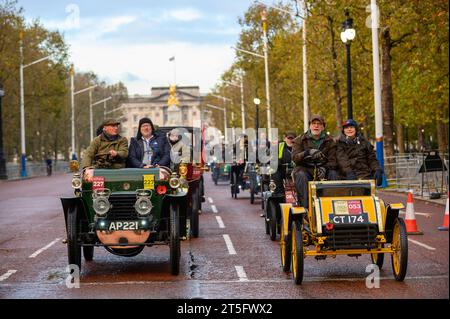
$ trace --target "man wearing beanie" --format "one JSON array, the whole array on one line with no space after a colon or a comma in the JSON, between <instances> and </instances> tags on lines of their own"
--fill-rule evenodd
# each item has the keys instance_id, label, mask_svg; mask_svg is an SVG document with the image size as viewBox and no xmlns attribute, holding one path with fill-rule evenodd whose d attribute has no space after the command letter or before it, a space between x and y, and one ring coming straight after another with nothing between
<instances>
[{"instance_id":1,"label":"man wearing beanie","mask_svg":"<svg viewBox=\"0 0 450 319\"><path fill-rule=\"evenodd\" d=\"M333 180L337 180L337 174L336 145L333 139L324 133L325 122L321 115L312 115L309 122L309 127L308 131L294 139L292 154L292 159L296 165L293 174L295 177L295 184L299 202L303 208L308 208L308 181L312 181L315 175L316 180L323 180L321 179ZM318 166L316 170L314 163Z\"/></svg>"},{"instance_id":2,"label":"man wearing beanie","mask_svg":"<svg viewBox=\"0 0 450 319\"><path fill-rule=\"evenodd\" d=\"M170 163L170 147L164 135L162 135L155 131L155 128L152 122L149 118L143 117L145 118L140 119L137 133L135 138L131 138L128 159L128 167L137 168L147 168L155 166L165 166L169 167Z\"/></svg>"},{"instance_id":3,"label":"man wearing beanie","mask_svg":"<svg viewBox=\"0 0 450 319\"><path fill-rule=\"evenodd\" d=\"M98 136L93 139L83 156L82 168L93 166L95 168L124 168L128 154L128 142L126 138L118 135L120 122L113 119L106 119L98 129Z\"/></svg>"},{"instance_id":4,"label":"man wearing beanie","mask_svg":"<svg viewBox=\"0 0 450 319\"><path fill-rule=\"evenodd\" d=\"M378 186L382 184L382 170L376 158L376 154L373 147L358 131L357 123L352 119L347 119L342 125L342 133L337 142L337 158L340 174L345 178L349 180L364 179L375 179Z\"/></svg>"}]
</instances>

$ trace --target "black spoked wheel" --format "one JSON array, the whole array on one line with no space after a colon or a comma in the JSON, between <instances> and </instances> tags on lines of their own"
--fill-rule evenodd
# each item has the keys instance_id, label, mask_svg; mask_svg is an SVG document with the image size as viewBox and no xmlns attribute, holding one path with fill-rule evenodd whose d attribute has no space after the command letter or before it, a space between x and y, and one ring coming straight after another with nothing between
<instances>
[{"instance_id":1,"label":"black spoked wheel","mask_svg":"<svg viewBox=\"0 0 450 319\"><path fill-rule=\"evenodd\" d=\"M371 254L371 259L372 263L377 265L380 270L382 269L384 261L384 253L379 253L377 254ZM385 245L381 246L384 247L384 246Z\"/></svg>"},{"instance_id":2,"label":"black spoked wheel","mask_svg":"<svg viewBox=\"0 0 450 319\"><path fill-rule=\"evenodd\" d=\"M304 268L304 255L302 235L302 224L298 221L293 221L291 225L291 243L292 247L291 251L292 267L292 274L295 284L299 285L303 282Z\"/></svg>"},{"instance_id":3,"label":"black spoked wheel","mask_svg":"<svg viewBox=\"0 0 450 319\"><path fill-rule=\"evenodd\" d=\"M196 189L192 195L192 211L190 223L191 232L193 237L196 238L199 236L199 213L200 207L199 202L200 204L199 195L199 189Z\"/></svg>"},{"instance_id":4,"label":"black spoked wheel","mask_svg":"<svg viewBox=\"0 0 450 319\"><path fill-rule=\"evenodd\" d=\"M174 275L178 275L180 266L180 254L181 256L180 247L180 237L179 210L179 206L175 203L171 203L170 206L170 253L171 273Z\"/></svg>"},{"instance_id":5,"label":"black spoked wheel","mask_svg":"<svg viewBox=\"0 0 450 319\"><path fill-rule=\"evenodd\" d=\"M276 211L276 207L274 201L269 201L267 209L269 219L268 224L269 222L269 232L270 238L273 242L274 241L276 240L277 230L277 224Z\"/></svg>"},{"instance_id":6,"label":"black spoked wheel","mask_svg":"<svg viewBox=\"0 0 450 319\"><path fill-rule=\"evenodd\" d=\"M232 174L232 182L231 187L232 197L236 199L237 199L238 185L238 181L237 174L238 173L234 172Z\"/></svg>"},{"instance_id":7,"label":"black spoked wheel","mask_svg":"<svg viewBox=\"0 0 450 319\"><path fill-rule=\"evenodd\" d=\"M94 246L83 246L83 255L85 260L87 261L91 261L93 260L94 252Z\"/></svg>"},{"instance_id":8,"label":"black spoked wheel","mask_svg":"<svg viewBox=\"0 0 450 319\"><path fill-rule=\"evenodd\" d=\"M268 186L265 184L267 183L261 182L261 207L264 211L265 207L265 203L266 204L263 197L264 192L268 190Z\"/></svg>"},{"instance_id":9,"label":"black spoked wheel","mask_svg":"<svg viewBox=\"0 0 450 319\"><path fill-rule=\"evenodd\" d=\"M78 211L76 207L70 207L67 216L67 236L68 258L68 263L71 265L77 265L81 273L81 247L78 241L78 230L79 228L77 214L78 216Z\"/></svg>"},{"instance_id":10,"label":"black spoked wheel","mask_svg":"<svg viewBox=\"0 0 450 319\"><path fill-rule=\"evenodd\" d=\"M290 232L286 233L285 234L284 225L285 221L284 220L284 216L285 215L281 214L281 220L280 241L280 251L282 267L284 272L289 272L291 267L291 243Z\"/></svg>"},{"instance_id":11,"label":"black spoked wheel","mask_svg":"<svg viewBox=\"0 0 450 319\"><path fill-rule=\"evenodd\" d=\"M397 218L393 228L393 234L391 246L395 252L392 254L391 259L394 276L396 281L403 281L406 275L408 258L408 243L406 227L403 218Z\"/></svg>"}]
</instances>

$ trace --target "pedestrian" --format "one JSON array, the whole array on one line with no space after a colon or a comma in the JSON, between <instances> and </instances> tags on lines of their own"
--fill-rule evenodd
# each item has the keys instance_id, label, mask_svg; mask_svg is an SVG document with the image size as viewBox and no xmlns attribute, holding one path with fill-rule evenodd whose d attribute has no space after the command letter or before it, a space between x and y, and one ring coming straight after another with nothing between
<instances>
[{"instance_id":1,"label":"pedestrian","mask_svg":"<svg viewBox=\"0 0 450 319\"><path fill-rule=\"evenodd\" d=\"M170 167L170 147L165 136L159 132L155 130L153 123L149 118L145 117L140 119L136 137L131 138L127 166L133 168L148 168L156 166L163 166Z\"/></svg>"},{"instance_id":2,"label":"pedestrian","mask_svg":"<svg viewBox=\"0 0 450 319\"><path fill-rule=\"evenodd\" d=\"M309 127L308 131L299 136L294 139L294 143L292 151L292 159L296 165L293 172L298 199L302 207L308 208L308 182L312 180L337 180L336 142L324 132L325 126L325 122L322 116L318 115L312 115L309 121Z\"/></svg>"},{"instance_id":3,"label":"pedestrian","mask_svg":"<svg viewBox=\"0 0 450 319\"><path fill-rule=\"evenodd\" d=\"M128 142L126 138L119 135L119 128L120 122L113 119L107 119L102 124L102 133L93 139L84 154L82 162L82 168L90 167L99 168L124 168L128 154Z\"/></svg>"},{"instance_id":4,"label":"pedestrian","mask_svg":"<svg viewBox=\"0 0 450 319\"><path fill-rule=\"evenodd\" d=\"M373 147L358 130L358 124L352 119L347 119L342 125L342 131L337 143L337 158L340 175L344 178L349 180L364 179L375 179L378 187L382 184L382 170L376 158L376 154Z\"/></svg>"},{"instance_id":5,"label":"pedestrian","mask_svg":"<svg viewBox=\"0 0 450 319\"><path fill-rule=\"evenodd\" d=\"M52 174L52 160L50 154L48 153L45 160L46 164L47 176L51 176Z\"/></svg>"},{"instance_id":6,"label":"pedestrian","mask_svg":"<svg viewBox=\"0 0 450 319\"><path fill-rule=\"evenodd\" d=\"M171 170L175 169L176 165L183 163L190 163L190 148L183 142L182 137L178 129L172 129L168 134L168 142L171 149L170 153L171 165Z\"/></svg>"}]
</instances>

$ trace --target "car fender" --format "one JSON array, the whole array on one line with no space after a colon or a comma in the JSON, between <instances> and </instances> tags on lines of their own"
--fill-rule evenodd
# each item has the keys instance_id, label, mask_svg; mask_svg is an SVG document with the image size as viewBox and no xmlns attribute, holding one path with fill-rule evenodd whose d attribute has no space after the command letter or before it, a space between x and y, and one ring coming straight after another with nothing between
<instances>
[{"instance_id":1,"label":"car fender","mask_svg":"<svg viewBox=\"0 0 450 319\"><path fill-rule=\"evenodd\" d=\"M400 209L404 208L403 204L391 204L386 206L387 213L386 214L386 221L385 225L386 241L389 243L393 242L392 241L392 233L395 221L398 218Z\"/></svg>"},{"instance_id":2,"label":"car fender","mask_svg":"<svg viewBox=\"0 0 450 319\"><path fill-rule=\"evenodd\" d=\"M88 221L87 211L81 197L73 197L69 198L60 198L62 204L64 216L66 227L67 229L67 217L69 213L70 208L72 208L76 207L79 214L78 215L78 219L82 221Z\"/></svg>"}]
</instances>

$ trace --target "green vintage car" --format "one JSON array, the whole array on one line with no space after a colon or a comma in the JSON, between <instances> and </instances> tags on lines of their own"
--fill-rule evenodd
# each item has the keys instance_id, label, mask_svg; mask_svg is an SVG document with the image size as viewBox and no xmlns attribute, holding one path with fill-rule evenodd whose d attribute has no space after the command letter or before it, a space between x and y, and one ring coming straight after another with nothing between
<instances>
[{"instance_id":1,"label":"green vintage car","mask_svg":"<svg viewBox=\"0 0 450 319\"><path fill-rule=\"evenodd\" d=\"M161 245L169 245L171 270L172 275L178 275L180 260L180 240L189 238L189 222L186 218L188 185L185 178L187 171L186 167L180 165L177 172L172 172L169 168L161 167L146 169L131 168L115 169L101 169L87 168L80 172L75 172L72 181L75 197L61 198L64 214L67 233L68 260L69 264L76 264L81 271L81 250L86 261L92 261L95 247L103 247L110 253L121 256L130 257L138 255L146 246Z\"/></svg>"}]
</instances>

